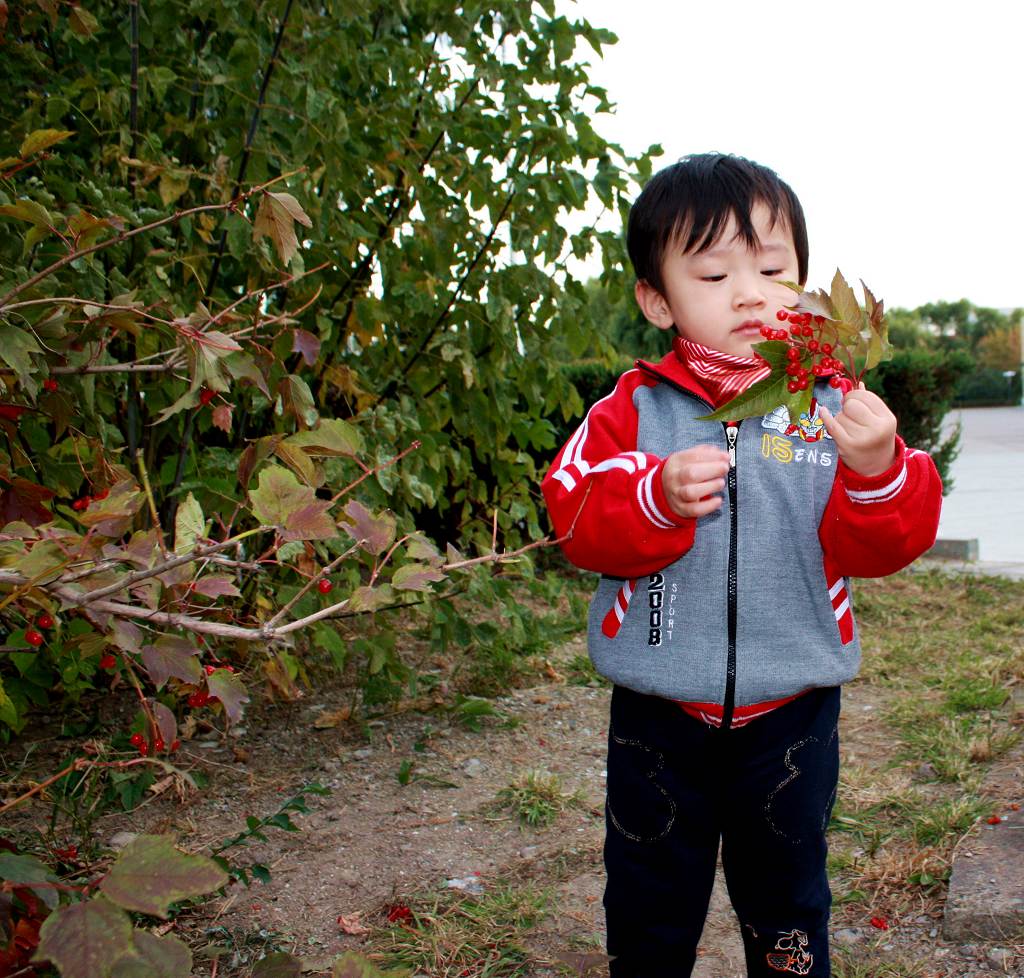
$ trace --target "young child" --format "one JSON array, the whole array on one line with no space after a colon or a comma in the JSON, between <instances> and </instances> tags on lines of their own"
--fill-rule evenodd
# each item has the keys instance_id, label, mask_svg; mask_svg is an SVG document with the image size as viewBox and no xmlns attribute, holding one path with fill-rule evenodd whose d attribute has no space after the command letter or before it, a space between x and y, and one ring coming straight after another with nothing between
<instances>
[{"instance_id":1,"label":"young child","mask_svg":"<svg viewBox=\"0 0 1024 978\"><path fill-rule=\"evenodd\" d=\"M786 409L727 425L697 420L766 374L751 348L795 296L782 282L807 280L808 244L802 209L792 190L769 169L741 158L714 154L688 157L653 176L631 209L627 237L639 306L653 326L673 333L671 351L656 365L638 361L595 406L558 455L542 486L554 524L573 563L603 575L590 608L589 649L596 668L614 683L610 716L605 845L607 938L613 978L674 978L691 974L713 884L719 841L730 898L741 925L749 976L830 975L825 835L837 786L839 686L856 675L861 657L848 578L891 575L935 542L942 486L930 457L904 447L892 413L875 393L820 377L809 417L780 418Z\"/></svg>"}]
</instances>

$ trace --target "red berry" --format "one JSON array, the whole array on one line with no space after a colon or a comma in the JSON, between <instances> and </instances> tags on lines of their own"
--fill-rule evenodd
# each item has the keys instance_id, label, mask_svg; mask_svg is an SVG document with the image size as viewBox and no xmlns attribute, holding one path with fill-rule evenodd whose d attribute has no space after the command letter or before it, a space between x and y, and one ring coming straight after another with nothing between
<instances>
[{"instance_id":1,"label":"red berry","mask_svg":"<svg viewBox=\"0 0 1024 978\"><path fill-rule=\"evenodd\" d=\"M109 496L109 489L104 489L97 492L93 495L92 499L97 501L105 499Z\"/></svg>"},{"instance_id":2,"label":"red berry","mask_svg":"<svg viewBox=\"0 0 1024 978\"><path fill-rule=\"evenodd\" d=\"M216 671L216 667L213 665L207 664L204 668L207 675L210 675Z\"/></svg>"},{"instance_id":3,"label":"red berry","mask_svg":"<svg viewBox=\"0 0 1024 978\"><path fill-rule=\"evenodd\" d=\"M808 325L802 325L801 330L801 334L805 337L809 337L813 336L813 328Z\"/></svg>"},{"instance_id":4,"label":"red berry","mask_svg":"<svg viewBox=\"0 0 1024 978\"><path fill-rule=\"evenodd\" d=\"M176 752L180 747L180 739L175 739L172 743L170 747L170 752Z\"/></svg>"},{"instance_id":5,"label":"red berry","mask_svg":"<svg viewBox=\"0 0 1024 978\"><path fill-rule=\"evenodd\" d=\"M833 352L833 346L828 343L822 343L821 346L821 350L824 354L829 355Z\"/></svg>"},{"instance_id":6,"label":"red berry","mask_svg":"<svg viewBox=\"0 0 1024 978\"><path fill-rule=\"evenodd\" d=\"M841 379L837 376L833 375L829 380L829 385L834 389L838 389L841 385Z\"/></svg>"},{"instance_id":7,"label":"red berry","mask_svg":"<svg viewBox=\"0 0 1024 978\"><path fill-rule=\"evenodd\" d=\"M77 499L72 502L72 508L76 511L81 512L88 508L91 498L88 496L84 496Z\"/></svg>"},{"instance_id":8,"label":"red berry","mask_svg":"<svg viewBox=\"0 0 1024 978\"><path fill-rule=\"evenodd\" d=\"M789 331L791 336L795 338L799 337L801 334L801 328L798 326L791 326Z\"/></svg>"},{"instance_id":9,"label":"red berry","mask_svg":"<svg viewBox=\"0 0 1024 978\"><path fill-rule=\"evenodd\" d=\"M809 380L805 377L806 378L801 378L797 381L799 390L803 391L807 389L809 385Z\"/></svg>"},{"instance_id":10,"label":"red berry","mask_svg":"<svg viewBox=\"0 0 1024 978\"><path fill-rule=\"evenodd\" d=\"M774 336L774 331L771 327L766 325L762 325L760 329L760 334L766 339L770 339Z\"/></svg>"},{"instance_id":11,"label":"red berry","mask_svg":"<svg viewBox=\"0 0 1024 978\"><path fill-rule=\"evenodd\" d=\"M206 705L209 699L209 695L205 691L197 690L189 695L187 702L189 706L196 708Z\"/></svg>"},{"instance_id":12,"label":"red berry","mask_svg":"<svg viewBox=\"0 0 1024 978\"><path fill-rule=\"evenodd\" d=\"M801 354L800 350L795 347L791 346L787 349L787 358L791 361L796 361L801 358Z\"/></svg>"},{"instance_id":13,"label":"red berry","mask_svg":"<svg viewBox=\"0 0 1024 978\"><path fill-rule=\"evenodd\" d=\"M216 391L206 388L202 388L199 394L199 400L201 405L204 406L208 405L216 396Z\"/></svg>"},{"instance_id":14,"label":"red berry","mask_svg":"<svg viewBox=\"0 0 1024 978\"><path fill-rule=\"evenodd\" d=\"M116 665L117 659L113 654L107 653L100 657L99 664L99 668L108 670L113 669Z\"/></svg>"},{"instance_id":15,"label":"red berry","mask_svg":"<svg viewBox=\"0 0 1024 978\"><path fill-rule=\"evenodd\" d=\"M819 348L819 342L815 339L810 339L807 344L808 349L812 352L817 352Z\"/></svg>"},{"instance_id":16,"label":"red berry","mask_svg":"<svg viewBox=\"0 0 1024 978\"><path fill-rule=\"evenodd\" d=\"M870 924L877 929L884 930L889 929L888 921L883 917L877 916L870 919Z\"/></svg>"},{"instance_id":17,"label":"red berry","mask_svg":"<svg viewBox=\"0 0 1024 978\"><path fill-rule=\"evenodd\" d=\"M149 752L149 746L144 742L137 746L137 748L139 755L144 757L148 756Z\"/></svg>"},{"instance_id":18,"label":"red berry","mask_svg":"<svg viewBox=\"0 0 1024 978\"><path fill-rule=\"evenodd\" d=\"M36 647L41 646L44 641L44 637L42 633L33 628L30 628L25 631L25 641L29 644Z\"/></svg>"},{"instance_id":19,"label":"red berry","mask_svg":"<svg viewBox=\"0 0 1024 978\"><path fill-rule=\"evenodd\" d=\"M794 394L799 391L799 384L796 380L792 380L787 383L787 388L790 393Z\"/></svg>"},{"instance_id":20,"label":"red berry","mask_svg":"<svg viewBox=\"0 0 1024 978\"><path fill-rule=\"evenodd\" d=\"M812 372L815 377L823 376L826 372L826 368L821 364L814 364L812 367Z\"/></svg>"},{"instance_id":21,"label":"red berry","mask_svg":"<svg viewBox=\"0 0 1024 978\"><path fill-rule=\"evenodd\" d=\"M776 314L777 321L783 322L787 321L789 315L788 311L784 309L779 309Z\"/></svg>"},{"instance_id":22,"label":"red berry","mask_svg":"<svg viewBox=\"0 0 1024 978\"><path fill-rule=\"evenodd\" d=\"M326 595L332 590L333 584L328 578L321 578L317 584L318 591L322 594Z\"/></svg>"},{"instance_id":23,"label":"red berry","mask_svg":"<svg viewBox=\"0 0 1024 978\"><path fill-rule=\"evenodd\" d=\"M773 337L775 340L786 341L789 337L786 330L778 330L774 332Z\"/></svg>"},{"instance_id":24,"label":"red berry","mask_svg":"<svg viewBox=\"0 0 1024 978\"><path fill-rule=\"evenodd\" d=\"M42 388L48 392L53 392L57 391L59 386L57 381L52 378L48 378L43 381Z\"/></svg>"},{"instance_id":25,"label":"red berry","mask_svg":"<svg viewBox=\"0 0 1024 978\"><path fill-rule=\"evenodd\" d=\"M797 312L793 312L788 314L788 321L796 325L800 325L802 322L802 314Z\"/></svg>"},{"instance_id":26,"label":"red berry","mask_svg":"<svg viewBox=\"0 0 1024 978\"><path fill-rule=\"evenodd\" d=\"M165 746L163 739L158 737L154 742L153 747L154 751L158 753L163 751Z\"/></svg>"},{"instance_id":27,"label":"red berry","mask_svg":"<svg viewBox=\"0 0 1024 978\"><path fill-rule=\"evenodd\" d=\"M54 628L55 621L52 615L44 612L39 615L36 620L36 624L41 628L46 629Z\"/></svg>"},{"instance_id":28,"label":"red berry","mask_svg":"<svg viewBox=\"0 0 1024 978\"><path fill-rule=\"evenodd\" d=\"M819 325L824 324L826 317L820 315L816 315L813 317L815 323Z\"/></svg>"},{"instance_id":29,"label":"red berry","mask_svg":"<svg viewBox=\"0 0 1024 978\"><path fill-rule=\"evenodd\" d=\"M145 742L145 739L141 733L133 733L130 738L130 742L133 746L138 747Z\"/></svg>"},{"instance_id":30,"label":"red berry","mask_svg":"<svg viewBox=\"0 0 1024 978\"><path fill-rule=\"evenodd\" d=\"M812 321L812 314L808 312L804 312L802 319L802 326L809 326Z\"/></svg>"},{"instance_id":31,"label":"red berry","mask_svg":"<svg viewBox=\"0 0 1024 978\"><path fill-rule=\"evenodd\" d=\"M806 368L800 367L798 371L797 378L803 380L808 378L809 372Z\"/></svg>"},{"instance_id":32,"label":"red berry","mask_svg":"<svg viewBox=\"0 0 1024 978\"><path fill-rule=\"evenodd\" d=\"M790 362L786 368L786 374L791 377L797 377L801 368L798 362Z\"/></svg>"}]
</instances>

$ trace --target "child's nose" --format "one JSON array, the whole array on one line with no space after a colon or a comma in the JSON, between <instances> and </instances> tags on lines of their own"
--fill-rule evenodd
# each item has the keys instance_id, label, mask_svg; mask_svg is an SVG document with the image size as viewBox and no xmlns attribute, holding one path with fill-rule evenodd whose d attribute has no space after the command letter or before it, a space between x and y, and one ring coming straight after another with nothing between
<instances>
[{"instance_id":1,"label":"child's nose","mask_svg":"<svg viewBox=\"0 0 1024 978\"><path fill-rule=\"evenodd\" d=\"M762 281L752 278L742 279L737 282L737 288L734 298L734 305L738 308L757 307L765 304L766 298Z\"/></svg>"}]
</instances>

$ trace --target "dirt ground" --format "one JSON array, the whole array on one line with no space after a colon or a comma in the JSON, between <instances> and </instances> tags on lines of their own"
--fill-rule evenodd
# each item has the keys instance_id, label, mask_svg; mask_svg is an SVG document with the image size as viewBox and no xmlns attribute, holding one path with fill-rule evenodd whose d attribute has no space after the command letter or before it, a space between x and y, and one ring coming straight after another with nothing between
<instances>
[{"instance_id":1,"label":"dirt ground","mask_svg":"<svg viewBox=\"0 0 1024 978\"><path fill-rule=\"evenodd\" d=\"M314 973L344 949L366 949L366 935L343 933L337 918L344 917L350 930L382 925L387 908L446 886L488 889L498 879L534 882L552 890L548 914L525 936L531 958L523 974L534 978L566 973L561 954L599 954L603 941L601 844L603 835L604 758L609 690L597 685L570 685L561 677L572 657L585 654L582 636L565 645L550 661L543 684L517 690L495 701L496 716L481 718L477 731L453 722L447 714L402 711L358 725L346 720L327 727L344 703L340 693L314 690L294 704L255 707L230 741L203 734L185 743L180 761L191 761L210 778L205 788L182 801L155 799L129 816L102 816L98 831L109 837L128 827L137 832L173 831L187 850L198 851L239 831L248 815L267 816L306 783L316 781L330 789L328 796L307 796L310 813L294 817L301 832L268 831L268 841L235 853L238 862L264 861L272 871L270 883L231 887L228 897L206 904L195 917L179 917L178 928L196 947L196 975L211 973L201 945L228 947L217 961L217 978L248 975L253 959L271 945L301 955ZM916 962L914 977L957 978L1024 974L1021 949L995 945L950 945L941 939L941 918L933 910L894 921L887 932L873 929L868 920L850 919L839 906L833 925L835 945ZM497 794L517 773L541 769L559 775L567 792L579 792L579 799L546 828L530 829L494 805ZM879 690L855 683L844 690L843 763L882 766L891 759L891 741L875 719L882 705ZM745 974L739 936L719 879L702 945L695 978L740 978ZM992 774L1004 781L997 793L1019 792L1020 758Z\"/></svg>"}]
</instances>

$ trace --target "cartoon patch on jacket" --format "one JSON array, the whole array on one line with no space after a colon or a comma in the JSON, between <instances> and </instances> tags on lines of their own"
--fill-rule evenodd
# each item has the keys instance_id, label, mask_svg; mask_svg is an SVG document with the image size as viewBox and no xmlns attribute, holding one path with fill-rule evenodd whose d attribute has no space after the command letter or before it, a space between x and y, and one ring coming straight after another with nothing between
<instances>
[{"instance_id":1,"label":"cartoon patch on jacket","mask_svg":"<svg viewBox=\"0 0 1024 978\"><path fill-rule=\"evenodd\" d=\"M788 409L781 405L762 418L762 427L778 431L787 436L797 434L804 442L816 442L826 438L832 438L825 429L818 412L817 398L812 399L809 412L803 412L795 424L791 419Z\"/></svg>"}]
</instances>

